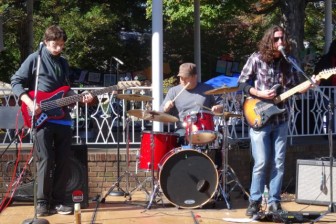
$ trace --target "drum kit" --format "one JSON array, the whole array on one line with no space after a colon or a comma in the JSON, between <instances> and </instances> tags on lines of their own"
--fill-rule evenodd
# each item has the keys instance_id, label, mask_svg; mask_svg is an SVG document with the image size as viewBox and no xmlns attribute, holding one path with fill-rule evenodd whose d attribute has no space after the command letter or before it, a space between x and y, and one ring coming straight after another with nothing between
<instances>
[{"instance_id":1,"label":"drum kit","mask_svg":"<svg viewBox=\"0 0 336 224\"><path fill-rule=\"evenodd\" d=\"M126 170L127 182L129 182L129 175L135 178L137 185L129 194L134 191L140 189L144 190L149 198L147 209L151 208L153 202L157 202L156 197L161 197L162 193L170 203L180 208L195 208L200 207L216 196L217 200L221 196L226 202L228 209L232 208L228 198L228 189L227 191L228 178L235 183L235 186L239 186L244 193L249 196L240 183L233 170L228 164L228 138L226 121L232 117L239 117L242 115L226 112L216 114L212 113L210 108L201 106L209 111L203 110L193 113L188 114L184 119L186 134L186 139L190 145L186 146L178 147L178 143L179 135L174 133L147 131L142 131L140 151L137 161L137 165L140 170L151 171L150 179L152 188L150 194L144 186L146 180L141 184L137 178L129 172L129 148L127 142L127 152L126 159L127 165ZM215 130L214 116L222 117L223 121L222 130L223 135L221 151L222 163L219 171L209 156L200 149L201 147L212 143L218 138L218 134ZM150 110L133 109L126 112L131 116L144 120L171 123L177 122L178 118L168 114L161 112ZM222 98L228 93L237 91L237 88L221 87L222 88L207 91L203 94L209 95L216 94L223 94ZM149 101L153 98L146 96L136 95L117 95L120 99L140 101ZM158 172L156 178L154 172ZM128 134L128 123L127 125L127 136ZM129 183L125 183L128 188Z\"/></svg>"}]
</instances>

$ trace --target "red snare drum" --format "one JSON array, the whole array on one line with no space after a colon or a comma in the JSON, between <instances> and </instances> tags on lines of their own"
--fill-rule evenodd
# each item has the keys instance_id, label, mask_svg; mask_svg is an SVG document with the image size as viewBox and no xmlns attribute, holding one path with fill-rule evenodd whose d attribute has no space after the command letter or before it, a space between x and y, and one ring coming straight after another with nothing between
<instances>
[{"instance_id":1,"label":"red snare drum","mask_svg":"<svg viewBox=\"0 0 336 224\"><path fill-rule=\"evenodd\" d=\"M190 143L198 145L201 144L207 144L215 140L217 136L215 131L214 130L214 122L213 118L214 116L212 112L209 112L201 110L197 113L195 112L188 115L184 118L184 122L186 126L186 135L187 139ZM191 133L191 140L189 140L190 136L190 131Z\"/></svg>"},{"instance_id":2,"label":"red snare drum","mask_svg":"<svg viewBox=\"0 0 336 224\"><path fill-rule=\"evenodd\" d=\"M182 149L178 148L171 151L165 155L159 165L160 170L159 175L159 182L163 193L169 201L177 207L186 208L193 208L200 207L209 201L215 194L218 184L218 173L214 164L208 156L198 151L191 149Z\"/></svg>"},{"instance_id":3,"label":"red snare drum","mask_svg":"<svg viewBox=\"0 0 336 224\"><path fill-rule=\"evenodd\" d=\"M152 169L151 168L151 134L153 134L153 139L154 147L153 145L154 155L154 170L158 170L158 165L161 160L166 153L173 149L177 147L178 139L179 135L174 133L153 132L151 131L143 131L142 133L141 142L139 162L139 169L148 170Z\"/></svg>"}]
</instances>

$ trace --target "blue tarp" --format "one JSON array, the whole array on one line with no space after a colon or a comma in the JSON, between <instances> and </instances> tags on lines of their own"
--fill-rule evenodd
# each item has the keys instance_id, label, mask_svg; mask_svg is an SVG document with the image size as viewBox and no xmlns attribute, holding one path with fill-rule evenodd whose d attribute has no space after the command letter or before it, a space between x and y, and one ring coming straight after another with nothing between
<instances>
[{"instance_id":1,"label":"blue tarp","mask_svg":"<svg viewBox=\"0 0 336 224\"><path fill-rule=\"evenodd\" d=\"M234 74L231 76L229 76L222 74L218 76L208 80L208 81L204 82L210 85L214 88L219 88L224 86L224 85L228 87L234 87L238 85L238 78L240 74Z\"/></svg>"}]
</instances>

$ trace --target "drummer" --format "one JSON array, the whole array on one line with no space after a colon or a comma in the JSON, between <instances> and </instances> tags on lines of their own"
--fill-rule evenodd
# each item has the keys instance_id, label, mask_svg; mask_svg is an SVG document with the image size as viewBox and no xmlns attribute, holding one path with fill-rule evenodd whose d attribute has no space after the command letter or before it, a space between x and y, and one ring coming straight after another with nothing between
<instances>
[{"instance_id":1,"label":"drummer","mask_svg":"<svg viewBox=\"0 0 336 224\"><path fill-rule=\"evenodd\" d=\"M211 111L215 113L221 113L223 110L223 105L217 104L213 95L206 95L203 93L214 88L210 85L203 83L198 82L198 78L196 66L194 63L184 63L180 65L179 70L178 76L180 80L180 84L169 89L167 94L164 100L161 105L160 110L164 112L169 114L178 116L180 121L177 125L175 132L180 135L180 145L186 145L185 139L185 135L186 131L183 124L184 117L193 112L198 112L204 108L211 108Z\"/></svg>"}]
</instances>

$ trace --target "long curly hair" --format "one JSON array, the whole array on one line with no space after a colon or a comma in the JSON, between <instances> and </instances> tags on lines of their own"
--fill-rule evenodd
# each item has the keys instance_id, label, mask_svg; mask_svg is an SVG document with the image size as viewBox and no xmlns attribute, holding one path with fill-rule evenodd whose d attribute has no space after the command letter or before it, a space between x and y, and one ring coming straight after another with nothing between
<instances>
[{"instance_id":1,"label":"long curly hair","mask_svg":"<svg viewBox=\"0 0 336 224\"><path fill-rule=\"evenodd\" d=\"M285 52L287 53L291 51L290 46L288 38L288 36L283 28L277 25L274 25L265 31L265 33L263 37L260 41L258 46L261 57L262 60L268 63L272 61L274 58L274 54L273 56L274 50L274 33L278 31L282 31L283 33L283 44L285 48Z\"/></svg>"}]
</instances>

